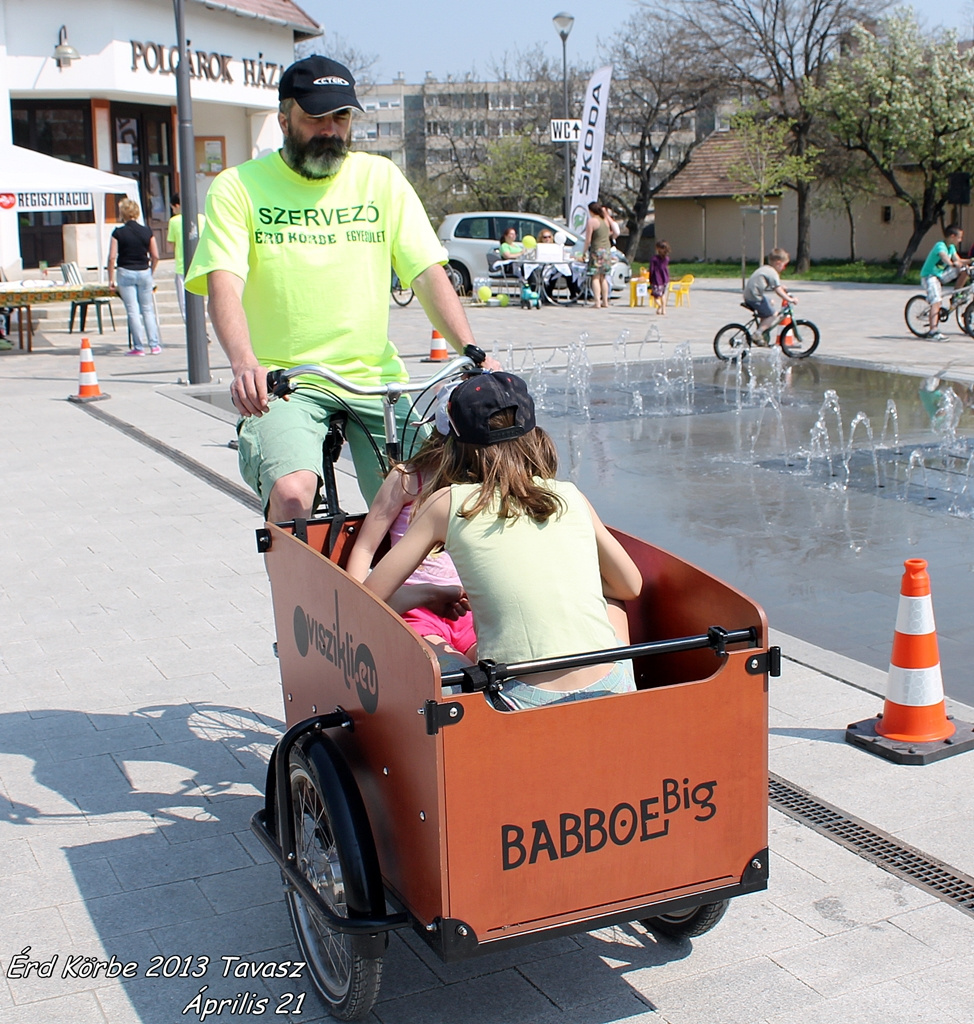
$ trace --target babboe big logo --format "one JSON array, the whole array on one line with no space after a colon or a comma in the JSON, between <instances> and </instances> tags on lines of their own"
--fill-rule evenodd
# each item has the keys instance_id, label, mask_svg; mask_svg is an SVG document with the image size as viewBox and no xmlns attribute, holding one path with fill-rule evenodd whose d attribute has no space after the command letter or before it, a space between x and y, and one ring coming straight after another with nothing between
<instances>
[{"instance_id":1,"label":"babboe big logo","mask_svg":"<svg viewBox=\"0 0 974 1024\"><path fill-rule=\"evenodd\" d=\"M371 715L376 711L378 703L378 678L374 658L366 643L356 644L352 634L341 629L338 595L335 591L335 609L332 624L326 625L297 605L293 615L293 630L296 647L301 657L306 657L313 649L342 672L346 687L351 690L353 682L360 702L364 710Z\"/></svg>"}]
</instances>

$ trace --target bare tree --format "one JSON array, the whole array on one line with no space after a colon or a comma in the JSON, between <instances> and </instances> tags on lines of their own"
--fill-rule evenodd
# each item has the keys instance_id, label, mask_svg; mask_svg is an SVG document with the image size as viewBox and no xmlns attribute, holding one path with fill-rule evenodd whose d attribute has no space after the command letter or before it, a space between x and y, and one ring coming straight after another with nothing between
<instances>
[{"instance_id":1,"label":"bare tree","mask_svg":"<svg viewBox=\"0 0 974 1024\"><path fill-rule=\"evenodd\" d=\"M629 231L629 248L634 256L641 226L652 205L653 196L687 165L693 150L713 128L714 108L726 81L706 58L706 51L680 21L655 11L651 19L642 14L632 16L603 48L605 61L614 67L607 118L602 193L615 209L623 211Z\"/></svg>"},{"instance_id":2,"label":"bare tree","mask_svg":"<svg viewBox=\"0 0 974 1024\"><path fill-rule=\"evenodd\" d=\"M374 69L379 59L379 55L365 52L355 47L342 36L335 34L326 35L300 41L295 47L295 57L299 59L318 54L326 56L343 64L351 71L356 81L356 93L360 95L367 94L375 80Z\"/></svg>"},{"instance_id":3,"label":"bare tree","mask_svg":"<svg viewBox=\"0 0 974 1024\"><path fill-rule=\"evenodd\" d=\"M809 103L809 88L821 85L829 64L847 40L854 25L861 23L872 24L889 5L888 0L684 0L683 11L688 31L694 33L709 49L713 63L750 95L766 104L791 125L791 148L794 156L806 156L815 128L815 114ZM811 180L792 182L797 198L796 270L805 271L810 264Z\"/></svg>"}]
</instances>

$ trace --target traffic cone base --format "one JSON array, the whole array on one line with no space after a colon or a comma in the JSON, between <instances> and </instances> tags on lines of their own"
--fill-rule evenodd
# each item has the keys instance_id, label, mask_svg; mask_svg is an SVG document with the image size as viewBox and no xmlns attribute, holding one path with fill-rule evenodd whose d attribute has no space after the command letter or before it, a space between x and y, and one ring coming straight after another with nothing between
<instances>
[{"instance_id":1,"label":"traffic cone base","mask_svg":"<svg viewBox=\"0 0 974 1024\"><path fill-rule=\"evenodd\" d=\"M68 396L69 401L82 403L107 399L108 395L101 392L98 382L89 340L85 337L81 339L80 357L79 390L77 395Z\"/></svg>"},{"instance_id":2,"label":"traffic cone base","mask_svg":"<svg viewBox=\"0 0 974 1024\"><path fill-rule=\"evenodd\" d=\"M431 338L430 355L420 360L423 362L443 362L448 361L449 357L446 343L441 334L434 328L431 333Z\"/></svg>"},{"instance_id":3,"label":"traffic cone base","mask_svg":"<svg viewBox=\"0 0 974 1024\"><path fill-rule=\"evenodd\" d=\"M900 764L924 764L974 748L974 726L949 719L946 710L927 565L923 559L908 559L902 579L887 686L886 700L883 713L875 718L848 725L845 740Z\"/></svg>"}]
</instances>

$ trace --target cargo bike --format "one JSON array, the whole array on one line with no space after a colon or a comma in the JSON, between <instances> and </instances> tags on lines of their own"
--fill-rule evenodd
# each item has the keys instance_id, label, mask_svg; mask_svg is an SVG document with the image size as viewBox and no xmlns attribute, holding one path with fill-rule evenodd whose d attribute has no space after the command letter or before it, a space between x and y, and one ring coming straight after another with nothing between
<instances>
[{"instance_id":1,"label":"cargo bike","mask_svg":"<svg viewBox=\"0 0 974 1024\"><path fill-rule=\"evenodd\" d=\"M735 589L675 556L633 536L613 531L642 571L644 591L627 606L631 646L515 665L484 662L467 670L441 673L434 651L387 606L342 570L363 517L340 510L333 471L345 429L338 416L325 443L323 513L309 520L266 524L257 532L271 584L287 729L270 758L264 804L251 826L282 872L290 921L315 987L334 1017L354 1020L367 1014L376 1000L389 931L410 926L447 962L552 937L635 921L675 938L703 934L721 918L730 898L767 888L767 677L778 673L778 649L769 647L763 609ZM489 699L506 679L632 657L638 692L519 711L498 711ZM461 357L419 384L357 390L384 395L388 455L398 457L395 401L465 372L478 372L471 358ZM303 366L269 375L269 386L282 396L314 375L338 387L352 388L325 368Z\"/></svg>"}]
</instances>

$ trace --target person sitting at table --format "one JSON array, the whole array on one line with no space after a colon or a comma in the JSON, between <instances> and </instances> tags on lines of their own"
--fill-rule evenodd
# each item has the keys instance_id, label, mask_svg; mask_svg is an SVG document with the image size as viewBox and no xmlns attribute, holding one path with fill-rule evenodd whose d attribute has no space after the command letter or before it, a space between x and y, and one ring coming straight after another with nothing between
<instances>
[{"instance_id":1,"label":"person sitting at table","mask_svg":"<svg viewBox=\"0 0 974 1024\"><path fill-rule=\"evenodd\" d=\"M526 252L523 244L517 240L517 233L515 227L511 226L504 231L501 239L501 243L499 247L500 254L502 259L514 259Z\"/></svg>"},{"instance_id":2,"label":"person sitting at table","mask_svg":"<svg viewBox=\"0 0 974 1024\"><path fill-rule=\"evenodd\" d=\"M545 228L540 231L537 240L539 244L553 244L555 240L553 232L549 229Z\"/></svg>"}]
</instances>

